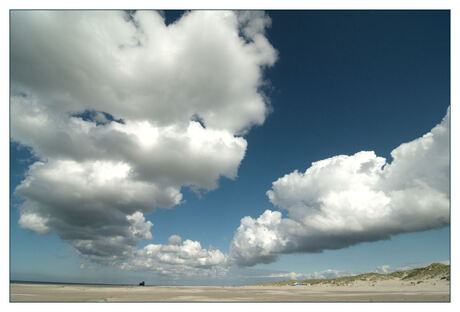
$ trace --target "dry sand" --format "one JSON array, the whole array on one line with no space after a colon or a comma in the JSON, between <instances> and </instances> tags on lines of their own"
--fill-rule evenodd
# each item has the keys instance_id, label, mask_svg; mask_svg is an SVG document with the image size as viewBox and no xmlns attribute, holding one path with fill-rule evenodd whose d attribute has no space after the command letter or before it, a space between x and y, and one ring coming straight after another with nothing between
<instances>
[{"instance_id":1,"label":"dry sand","mask_svg":"<svg viewBox=\"0 0 460 312\"><path fill-rule=\"evenodd\" d=\"M10 302L214 302L218 301L223 302L358 302L362 301L369 302L420 302L424 301L443 302L449 302L450 298L449 294L450 288L449 282L445 280L431 280L406 282L391 280L390 281L368 282L357 282L352 285L344 286L325 285L303 286L280 286L276 287L260 286L227 287L179 286L108 286L43 284L11 283L10 288Z\"/></svg>"}]
</instances>

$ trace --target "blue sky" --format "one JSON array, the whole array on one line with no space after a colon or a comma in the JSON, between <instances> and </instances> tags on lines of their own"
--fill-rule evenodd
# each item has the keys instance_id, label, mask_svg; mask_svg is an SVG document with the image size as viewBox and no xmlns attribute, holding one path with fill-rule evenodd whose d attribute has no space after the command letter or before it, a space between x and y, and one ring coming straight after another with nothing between
<instances>
[{"instance_id":1,"label":"blue sky","mask_svg":"<svg viewBox=\"0 0 460 312\"><path fill-rule=\"evenodd\" d=\"M248 216L255 220L267 210L281 212L283 218L289 218L308 227L293 216L305 212L283 197L283 188L278 189L273 183L297 170L303 174L313 163L340 155L352 156L361 151L373 151L391 163L391 152L403 143L418 139L442 122L450 104L450 11L268 11L266 14L239 17L240 35L249 44L255 42L260 52L248 56L249 61L258 57L258 73L262 79L246 82L250 87L237 89L238 95L248 91L257 103L263 93L264 117L253 115L235 121L225 114L215 122L198 102L197 109L204 116L205 131L229 124L224 130L233 134L232 141L241 137L247 142L243 157L235 155L230 165L217 168L218 186L211 186L207 178L196 178L195 187L188 188L189 180L177 184L182 195L180 203L174 200L156 206L169 205L169 209L145 210L143 223L154 225L146 229L153 235L136 236L134 249L146 251L150 243L165 246L175 245L167 242L171 235L201 243L201 248L207 251L218 249L223 257L232 254L230 246L248 235L248 229L240 227L241 218ZM144 263L144 268L123 260L117 264L108 264L106 254L104 259L93 257L94 253L85 253L76 240L70 242L62 229L45 223L46 231L35 222L19 224L20 211L58 212L55 208L35 208L48 202L28 188L23 195L34 203L28 208L20 208L24 200L15 195L10 195L10 260L11 279L78 282L136 283L141 278L149 283L238 284L277 279L273 275L293 272L306 275L335 269L337 275L378 270L379 266L390 265L390 270L450 259L450 229L445 220L446 205L426 208L445 212L432 215L445 221L431 222L430 215L413 223L414 225L396 226L374 239L359 237L357 243L340 243L333 251L327 243L320 243L322 252L308 252L310 236L300 235L301 239L287 234L275 226L274 233L284 234L288 244L280 246L275 238L266 250L238 244L236 263L217 264L224 272L218 276L204 275L182 277L179 273L174 278L159 273ZM78 90L73 92L72 67L76 61L64 53L63 62L68 62L59 73L69 84L39 83L27 74L24 64L35 64L46 75L49 60L41 60L40 54L22 52L16 57L14 51L29 42L20 32L41 19L35 20L32 12L21 16L13 11L12 118L10 119L14 141L10 146L10 187L12 193L23 180L27 169L36 160L53 159L55 162L80 155L54 140L54 147L42 137L29 135L34 131L27 127L15 129L26 117L15 112L33 111L33 99L61 119L62 113L85 109L113 114L114 119L135 119L139 116L125 108L123 100L112 111L107 111L111 104L91 104L91 97ZM181 12L165 12L166 24L180 25ZM161 114L161 122L171 121L161 107L153 111L151 121ZM208 83L205 76L203 85L192 85L212 94L212 79ZM50 52L58 57L67 50L65 42ZM226 38L218 37L210 46L217 50L220 44L226 47ZM261 43L258 47L257 36L264 36L273 48L269 49ZM81 71L91 79L94 75L96 85L98 76L82 65ZM228 111L243 111L245 97ZM139 102L139 110L146 109L145 114L150 114L148 106L151 102ZM364 224L364 236L373 233L374 226ZM356 237L343 229L343 240L351 241ZM247 132L238 133L240 123L252 118L253 121L244 124ZM224 53L215 57L217 63L230 61ZM213 50L199 50L213 62ZM205 17L189 18L189 28ZM216 162L227 152L231 155L235 151L217 151ZM318 240L328 241L331 238L322 232ZM422 164L429 167L433 163L429 157ZM40 174L33 172L29 175L40 181ZM434 150L448 157L449 150ZM120 269L121 262L129 263L131 267ZM138 72L146 77L141 84L151 78L148 73ZM95 91L95 101L105 102ZM168 270L176 273L174 265L168 263ZM59 18L43 16L59 24ZM86 140L77 142L84 151ZM265 193L273 189L274 200ZM253 72L238 72L252 78ZM211 112L219 102L210 102ZM141 24L153 26L137 16ZM23 144L38 150L32 153ZM253 266L237 266L252 261ZM147 94L153 98L160 97L157 93ZM77 58L79 54L78 47L73 47ZM419 151L410 155L421 158ZM232 169L238 169L232 180ZM420 199L431 203L431 197ZM448 197L449 189L441 189ZM382 210L376 203L373 209ZM69 99L61 94L71 94ZM58 40L62 34L54 34ZM117 140L109 141L116 146ZM91 21L97 24L98 17ZM263 257L254 250L264 253Z\"/></svg>"}]
</instances>

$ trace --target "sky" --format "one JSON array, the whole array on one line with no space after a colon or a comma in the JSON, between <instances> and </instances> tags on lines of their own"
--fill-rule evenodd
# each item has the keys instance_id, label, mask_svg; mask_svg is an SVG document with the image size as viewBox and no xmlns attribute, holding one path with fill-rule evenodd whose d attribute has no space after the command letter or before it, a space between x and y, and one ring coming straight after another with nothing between
<instances>
[{"instance_id":1,"label":"sky","mask_svg":"<svg viewBox=\"0 0 460 312\"><path fill-rule=\"evenodd\" d=\"M132 284L144 280L151 285L237 285L274 280L330 277L374 271L387 272L439 262L449 263L450 251L450 11L299 11L189 11L129 11L13 11L10 16L11 37L10 154L10 280Z\"/></svg>"}]
</instances>

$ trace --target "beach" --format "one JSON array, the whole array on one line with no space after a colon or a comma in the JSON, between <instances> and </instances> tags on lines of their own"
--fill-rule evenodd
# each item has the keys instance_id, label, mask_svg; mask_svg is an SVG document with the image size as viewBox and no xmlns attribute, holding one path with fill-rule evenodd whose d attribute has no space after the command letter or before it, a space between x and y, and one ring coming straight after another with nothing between
<instances>
[{"instance_id":1,"label":"beach","mask_svg":"<svg viewBox=\"0 0 460 312\"><path fill-rule=\"evenodd\" d=\"M349 285L333 285L329 284L292 286L242 286L238 287L216 286L117 286L93 285L49 284L23 283L15 282L10 284L10 302L17 302L450 302L450 281L435 279L433 280L407 281L393 280L372 282L366 281L359 281Z\"/></svg>"}]
</instances>

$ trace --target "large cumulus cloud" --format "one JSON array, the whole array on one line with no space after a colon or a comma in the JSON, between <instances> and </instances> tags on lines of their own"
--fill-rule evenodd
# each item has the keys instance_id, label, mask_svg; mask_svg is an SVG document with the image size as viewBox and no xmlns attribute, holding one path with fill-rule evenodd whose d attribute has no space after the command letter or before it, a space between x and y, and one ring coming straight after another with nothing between
<instances>
[{"instance_id":1,"label":"large cumulus cloud","mask_svg":"<svg viewBox=\"0 0 460 312\"><path fill-rule=\"evenodd\" d=\"M269 106L260 88L264 85L263 69L276 61L276 52L263 34L270 23L268 16L260 12L195 11L187 13L174 23L167 26L162 15L153 11L126 12L118 11L14 11L11 15L11 139L29 147L39 160L30 167L25 178L14 192L25 200L21 207L19 224L40 234L55 232L74 247L82 256L103 263L121 264L137 255L144 255L134 247L143 239L151 239L150 229L154 225L144 217L158 207L170 208L182 202L181 187L211 190L217 187L219 177L236 178L239 165L245 154L247 143L242 136L253 126L263 124ZM170 247L164 247L158 252L167 253ZM206 251L214 260L215 251Z\"/></svg>"},{"instance_id":2,"label":"large cumulus cloud","mask_svg":"<svg viewBox=\"0 0 460 312\"><path fill-rule=\"evenodd\" d=\"M120 11L92 12L14 11L11 18L11 76L14 92L32 93L42 101L46 101L46 107L56 113L79 112L86 109L108 112L114 116L133 120L148 120L156 124L187 123L193 115L199 115L208 127L228 130L233 133L241 132L254 124L260 124L265 120L266 104L258 89L263 81L261 67L272 65L277 55L263 34L270 20L264 14L217 11L195 11L185 14L179 21L167 26L160 14L150 11L141 11L131 14Z\"/></svg>"},{"instance_id":3,"label":"large cumulus cloud","mask_svg":"<svg viewBox=\"0 0 460 312\"><path fill-rule=\"evenodd\" d=\"M282 212L267 210L258 218L243 217L231 245L231 260L241 265L251 265L276 261L279 255L285 253L320 252L326 249L338 249L359 243L387 239L396 234L440 228L449 224L449 167L449 146L450 108L447 113L442 122L422 137L401 145L391 152L393 160L388 164L384 158L376 156L373 151L362 151L350 156L341 155L315 162L303 173L296 170L273 182L272 189L267 192L270 201L287 212L288 217L282 218Z\"/></svg>"}]
</instances>

